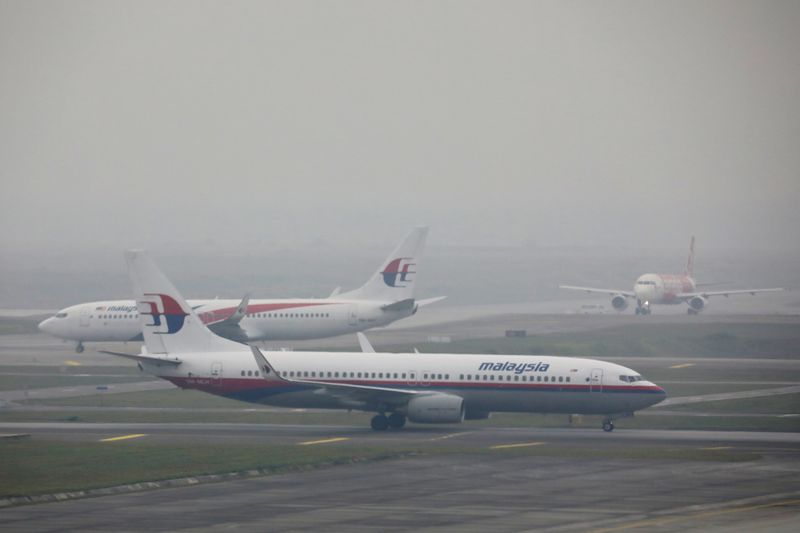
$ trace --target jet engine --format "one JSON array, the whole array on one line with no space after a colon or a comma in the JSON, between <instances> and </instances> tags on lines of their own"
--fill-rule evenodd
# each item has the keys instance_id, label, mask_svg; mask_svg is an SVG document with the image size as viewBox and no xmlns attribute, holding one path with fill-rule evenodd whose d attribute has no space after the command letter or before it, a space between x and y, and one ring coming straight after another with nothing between
<instances>
[{"instance_id":1,"label":"jet engine","mask_svg":"<svg viewBox=\"0 0 800 533\"><path fill-rule=\"evenodd\" d=\"M688 301L691 310L697 313L703 310L706 304L707 300L701 296L695 296Z\"/></svg>"},{"instance_id":2,"label":"jet engine","mask_svg":"<svg viewBox=\"0 0 800 533\"><path fill-rule=\"evenodd\" d=\"M418 423L459 423L463 421L465 416L465 411L463 398L454 395L446 394L433 394L429 395L422 395L413 397L407 404L407 416L410 421Z\"/></svg>"},{"instance_id":3,"label":"jet engine","mask_svg":"<svg viewBox=\"0 0 800 533\"><path fill-rule=\"evenodd\" d=\"M616 310L621 312L625 310L628 306L628 299L622 295L618 294L613 296L611 302L612 307Z\"/></svg>"}]
</instances>

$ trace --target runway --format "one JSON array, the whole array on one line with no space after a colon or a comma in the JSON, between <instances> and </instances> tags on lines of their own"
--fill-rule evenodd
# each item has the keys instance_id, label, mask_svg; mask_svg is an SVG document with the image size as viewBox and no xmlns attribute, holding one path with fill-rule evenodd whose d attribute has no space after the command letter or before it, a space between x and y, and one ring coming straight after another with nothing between
<instances>
[{"instance_id":1,"label":"runway","mask_svg":"<svg viewBox=\"0 0 800 533\"><path fill-rule=\"evenodd\" d=\"M474 424L426 426L413 424L399 432L373 432L362 422L307 426L286 424L14 422L0 423L0 434L29 434L32 441L90 442L125 447L127 443L265 445L420 451L403 458L216 483L0 509L0 524L13 531L155 531L189 529L196 531L242 530L285 531L533 531L740 531L800 529L800 433L626 429L624 422L611 434L586 425L569 428L492 428ZM640 416L674 415L673 407L703 416L700 400L750 398L776 394L797 394L800 366L796 359L754 358L644 357L603 357L637 369L669 389L675 387L666 410L649 409ZM110 383L105 380L120 373L121 360L88 349L84 354L72 354L70 345L38 335L4 336L0 345L0 376L6 364L11 385L49 375L9 365L51 366L55 370L78 363L108 393L173 387L165 381ZM97 392L97 384L0 391L0 397L10 401L5 412L51 410L74 411L206 412L239 411L233 408L165 407L79 407L17 403L24 400L64 398ZM473 330L474 323L452 324L429 331L459 338L497 334L501 327L578 331L630 321L624 317L502 317ZM420 331L386 329L370 334L387 344L423 335ZM286 410L242 403L242 410ZM684 317L658 317L662 322L685 321ZM708 460L716 453L729 454L726 460ZM338 338L331 343L352 344L352 338ZM794 410L776 412L768 416L789 416ZM115 349L134 352L139 348L132 345Z\"/></svg>"},{"instance_id":2,"label":"runway","mask_svg":"<svg viewBox=\"0 0 800 533\"><path fill-rule=\"evenodd\" d=\"M241 530L284 531L528 531L680 531L718 528L722 530L797 529L800 501L800 435L771 433L619 430L607 435L598 429L413 428L408 431L377 433L360 427L220 424L1 424L0 432L27 431L35 438L90 440L137 434L153 440L196 439L238 442L244 439L273 444L336 446L372 444L393 448L429 444L428 452L406 458L210 484L11 508L0 510L4 526L15 531L80 530L84 531ZM759 459L734 462L692 460L611 458L594 455L622 448L664 450L725 450L758 455ZM544 455L524 453L534 447ZM548 454L547 449L558 449L560 453Z\"/></svg>"}]
</instances>

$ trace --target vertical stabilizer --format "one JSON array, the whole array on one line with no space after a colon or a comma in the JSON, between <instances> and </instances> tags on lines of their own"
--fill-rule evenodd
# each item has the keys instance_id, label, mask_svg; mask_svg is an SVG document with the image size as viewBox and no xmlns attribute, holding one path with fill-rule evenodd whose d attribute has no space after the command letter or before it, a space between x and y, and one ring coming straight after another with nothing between
<instances>
[{"instance_id":1,"label":"vertical stabilizer","mask_svg":"<svg viewBox=\"0 0 800 533\"><path fill-rule=\"evenodd\" d=\"M393 302L413 298L415 282L419 271L421 257L426 241L428 230L428 226L421 226L413 229L395 250L390 254L373 275L362 287L349 292L340 294L339 298L366 300L373 300Z\"/></svg>"},{"instance_id":2,"label":"vertical stabilizer","mask_svg":"<svg viewBox=\"0 0 800 533\"><path fill-rule=\"evenodd\" d=\"M205 327L177 290L144 251L125 251L125 260L141 323L146 348L151 354L224 351L243 351L242 345L217 336Z\"/></svg>"},{"instance_id":3,"label":"vertical stabilizer","mask_svg":"<svg viewBox=\"0 0 800 533\"><path fill-rule=\"evenodd\" d=\"M690 243L690 250L688 258L686 267L685 274L686 275L692 278L694 277L693 270L694 266L695 244L695 236L692 236Z\"/></svg>"}]
</instances>

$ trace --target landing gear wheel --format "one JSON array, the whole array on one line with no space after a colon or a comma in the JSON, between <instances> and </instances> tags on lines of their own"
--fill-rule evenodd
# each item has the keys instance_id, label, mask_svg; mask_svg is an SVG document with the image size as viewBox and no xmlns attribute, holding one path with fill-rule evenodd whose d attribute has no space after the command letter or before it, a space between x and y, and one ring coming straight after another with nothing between
<instances>
[{"instance_id":1,"label":"landing gear wheel","mask_svg":"<svg viewBox=\"0 0 800 533\"><path fill-rule=\"evenodd\" d=\"M602 427L603 431L608 432L612 432L614 428L613 422L609 420L607 420L603 422Z\"/></svg>"},{"instance_id":2,"label":"landing gear wheel","mask_svg":"<svg viewBox=\"0 0 800 533\"><path fill-rule=\"evenodd\" d=\"M405 426L406 421L406 417L398 413L392 413L387 419L389 427L392 429L400 429Z\"/></svg>"},{"instance_id":3,"label":"landing gear wheel","mask_svg":"<svg viewBox=\"0 0 800 533\"><path fill-rule=\"evenodd\" d=\"M381 431L386 430L389 426L389 422L386 416L382 414L378 414L371 419L371 428L376 431Z\"/></svg>"},{"instance_id":4,"label":"landing gear wheel","mask_svg":"<svg viewBox=\"0 0 800 533\"><path fill-rule=\"evenodd\" d=\"M84 346L79 342L76 347L75 349L77 353L83 353L84 351Z\"/></svg>"}]
</instances>

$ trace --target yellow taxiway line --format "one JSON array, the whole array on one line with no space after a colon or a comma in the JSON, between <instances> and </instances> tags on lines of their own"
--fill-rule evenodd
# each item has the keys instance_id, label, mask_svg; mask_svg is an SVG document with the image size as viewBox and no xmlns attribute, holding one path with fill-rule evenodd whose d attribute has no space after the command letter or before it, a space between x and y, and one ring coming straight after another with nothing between
<instances>
[{"instance_id":1,"label":"yellow taxiway line","mask_svg":"<svg viewBox=\"0 0 800 533\"><path fill-rule=\"evenodd\" d=\"M143 437L147 435L145 434L133 434L129 435L126 435L114 437L99 440L101 441L99 442L110 442L124 440L133 439Z\"/></svg>"},{"instance_id":2,"label":"yellow taxiway line","mask_svg":"<svg viewBox=\"0 0 800 533\"><path fill-rule=\"evenodd\" d=\"M320 440L300 442L298 445L305 446L310 445L323 444L350 440L350 438L342 437L334 438Z\"/></svg>"},{"instance_id":3,"label":"yellow taxiway line","mask_svg":"<svg viewBox=\"0 0 800 533\"><path fill-rule=\"evenodd\" d=\"M679 369L691 367L696 365L693 363L686 363L682 364L679 364L668 367L671 369Z\"/></svg>"},{"instance_id":4,"label":"yellow taxiway line","mask_svg":"<svg viewBox=\"0 0 800 533\"><path fill-rule=\"evenodd\" d=\"M513 444L499 445L491 446L490 449L505 449L514 448L529 447L543 445L546 443L544 442L530 442L526 443L519 443Z\"/></svg>"}]
</instances>

